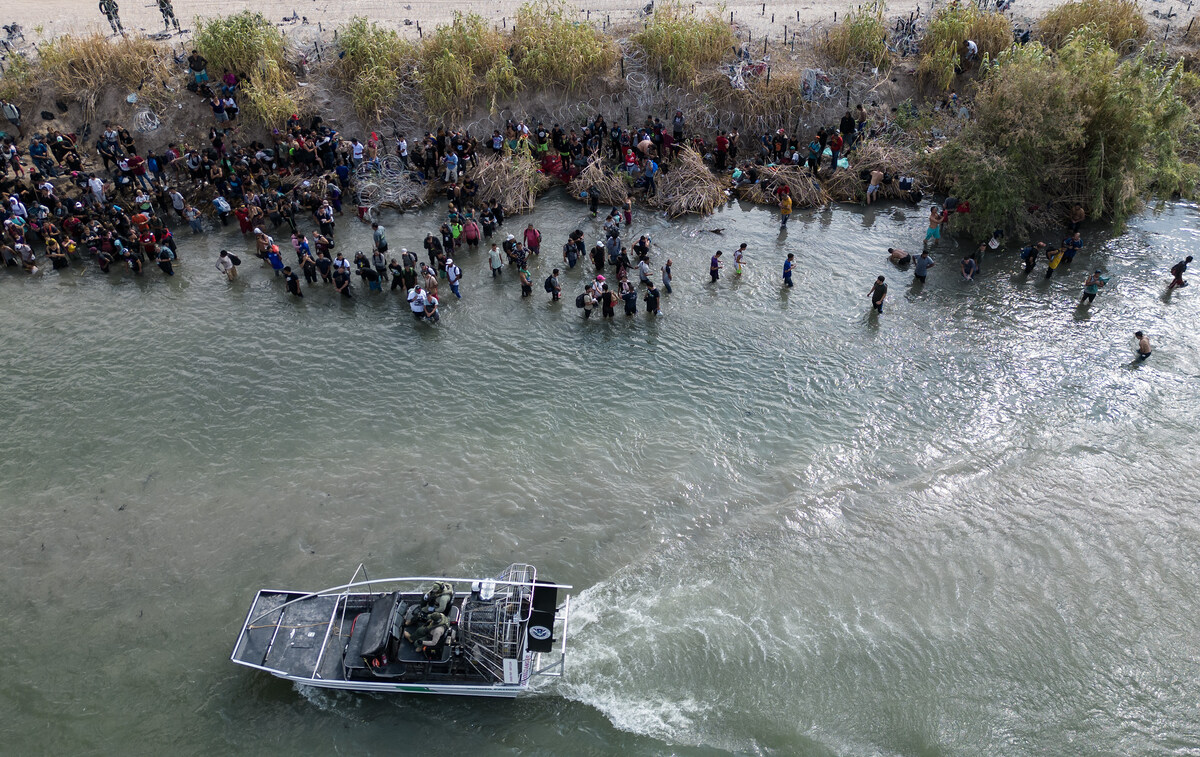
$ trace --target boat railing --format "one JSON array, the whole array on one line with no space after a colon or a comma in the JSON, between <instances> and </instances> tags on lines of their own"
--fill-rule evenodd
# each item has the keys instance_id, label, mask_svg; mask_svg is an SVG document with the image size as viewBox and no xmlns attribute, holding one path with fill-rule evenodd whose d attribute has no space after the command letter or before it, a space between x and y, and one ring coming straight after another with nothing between
<instances>
[{"instance_id":1,"label":"boat railing","mask_svg":"<svg viewBox=\"0 0 1200 757\"><path fill-rule=\"evenodd\" d=\"M556 610L556 617L562 620L562 634L559 638L559 655L556 661L533 671L533 675L540 675L550 677L562 677L565 673L565 660L569 634L570 604L570 595L568 594L563 602Z\"/></svg>"},{"instance_id":2,"label":"boat railing","mask_svg":"<svg viewBox=\"0 0 1200 757\"><path fill-rule=\"evenodd\" d=\"M345 615L349 593L349 589L345 589L341 594L338 602L336 602L321 646L321 650L318 656L311 675L312 678L319 678L320 667L328 647L328 643L334 624L335 619L338 619L338 628L344 628ZM371 591L371 583L364 564L360 562L350 580L351 585L355 582L361 572L368 585L368 591ZM340 608L340 618L338 617Z\"/></svg>"},{"instance_id":3,"label":"boat railing","mask_svg":"<svg viewBox=\"0 0 1200 757\"><path fill-rule=\"evenodd\" d=\"M247 626L278 610L295 603L316 597L347 593L349 589L365 586L370 587L374 584L417 583L438 581L470 585L482 579L472 578L437 576L406 576L352 582L298 595L290 600L266 611L248 621ZM498 586L525 586L532 592L532 581L514 581L499 578L487 580ZM572 585L554 584L545 584L559 589L571 589ZM271 593L292 593L283 591ZM528 620L527 612L524 620Z\"/></svg>"}]
</instances>

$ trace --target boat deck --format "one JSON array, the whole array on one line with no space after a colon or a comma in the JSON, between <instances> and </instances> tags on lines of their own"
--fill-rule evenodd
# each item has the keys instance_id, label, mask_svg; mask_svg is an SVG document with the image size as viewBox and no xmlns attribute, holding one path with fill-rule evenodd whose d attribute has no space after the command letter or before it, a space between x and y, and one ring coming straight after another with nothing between
<instances>
[{"instance_id":1,"label":"boat deck","mask_svg":"<svg viewBox=\"0 0 1200 757\"><path fill-rule=\"evenodd\" d=\"M320 596L293 603L279 610L272 610L301 595L282 592L263 592L251 610L251 617L258 619L248 628L236 655L238 659L289 675L312 678L342 678L341 653L344 642L335 642L341 635L341 616L338 596ZM321 654L328 645L333 653Z\"/></svg>"}]
</instances>

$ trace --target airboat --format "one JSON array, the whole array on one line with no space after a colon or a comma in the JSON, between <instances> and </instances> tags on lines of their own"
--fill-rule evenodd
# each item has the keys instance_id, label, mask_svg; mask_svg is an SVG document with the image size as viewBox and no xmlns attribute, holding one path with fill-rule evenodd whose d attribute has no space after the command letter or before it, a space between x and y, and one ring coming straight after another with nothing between
<instances>
[{"instance_id":1,"label":"airboat","mask_svg":"<svg viewBox=\"0 0 1200 757\"><path fill-rule=\"evenodd\" d=\"M514 697L529 690L536 677L561 677L565 671L571 587L539 580L534 566L515 563L493 578L404 577L370 580L360 564L348 584L313 592L262 589L256 593L231 655L231 662L308 686L366 692L397 692L498 697ZM406 632L415 611L423 611L429 584L442 587L443 632L436 644L415 643Z\"/></svg>"}]
</instances>

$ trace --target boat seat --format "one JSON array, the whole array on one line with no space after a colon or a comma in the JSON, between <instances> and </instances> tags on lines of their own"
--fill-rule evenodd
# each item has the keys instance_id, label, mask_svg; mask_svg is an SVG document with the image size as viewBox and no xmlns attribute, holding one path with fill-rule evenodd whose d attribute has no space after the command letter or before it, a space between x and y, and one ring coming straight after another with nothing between
<instances>
[{"instance_id":1,"label":"boat seat","mask_svg":"<svg viewBox=\"0 0 1200 757\"><path fill-rule=\"evenodd\" d=\"M362 642L360 656L366 659L375 666L387 663L386 656L391 635L392 621L393 614L399 602L400 592L394 592L376 600L373 606L368 619Z\"/></svg>"},{"instance_id":2,"label":"boat seat","mask_svg":"<svg viewBox=\"0 0 1200 757\"><path fill-rule=\"evenodd\" d=\"M350 638L347 644L343 661L346 668L355 669L366 669L367 665L362 656L362 647L371 615L368 611L357 615L352 622Z\"/></svg>"}]
</instances>

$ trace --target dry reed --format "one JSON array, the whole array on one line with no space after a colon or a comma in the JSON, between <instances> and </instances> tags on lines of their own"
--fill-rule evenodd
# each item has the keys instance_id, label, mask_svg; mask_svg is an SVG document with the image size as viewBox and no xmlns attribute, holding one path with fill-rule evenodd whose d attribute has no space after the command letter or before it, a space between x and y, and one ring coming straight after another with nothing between
<instances>
[{"instance_id":1,"label":"dry reed","mask_svg":"<svg viewBox=\"0 0 1200 757\"><path fill-rule=\"evenodd\" d=\"M819 182L813 178L807 168L801 166L784 165L760 168L759 181L755 184L739 186L737 192L740 199L759 204L779 205L779 197L775 192L780 186L787 186L795 208L821 207L829 203L830 197Z\"/></svg>"},{"instance_id":2,"label":"dry reed","mask_svg":"<svg viewBox=\"0 0 1200 757\"><path fill-rule=\"evenodd\" d=\"M519 213L529 211L534 207L537 195L548 187L551 181L540 169L539 165L527 153L516 154L483 161L473 175L478 187L476 198L479 203L498 201L506 213Z\"/></svg>"},{"instance_id":3,"label":"dry reed","mask_svg":"<svg viewBox=\"0 0 1200 757\"><path fill-rule=\"evenodd\" d=\"M623 203L630 191L630 185L618 174L606 166L600 161L596 160L589 163L574 180L569 183L567 189L568 193L577 199L588 199L581 197L584 191L596 197L601 205L618 206Z\"/></svg>"},{"instance_id":4,"label":"dry reed","mask_svg":"<svg viewBox=\"0 0 1200 757\"><path fill-rule=\"evenodd\" d=\"M914 178L917 189L925 186L927 179L915 153L909 150L875 140L864 143L856 148L848 159L850 169L839 169L826 179L824 185L828 193L834 200L847 202L864 200L867 183L860 177L863 171L879 171L894 177L906 176ZM883 185L880 190L881 199L900 199L904 194L894 181Z\"/></svg>"},{"instance_id":5,"label":"dry reed","mask_svg":"<svg viewBox=\"0 0 1200 757\"><path fill-rule=\"evenodd\" d=\"M97 33L87 36L64 35L44 43L39 50L39 64L42 80L59 95L73 98L82 105L85 120L92 120L98 96L107 89L136 93L143 106L159 110L169 99L170 91L166 89L171 77L170 57L167 51L146 38L131 38L113 41Z\"/></svg>"},{"instance_id":6,"label":"dry reed","mask_svg":"<svg viewBox=\"0 0 1200 757\"><path fill-rule=\"evenodd\" d=\"M672 218L691 213L706 215L711 213L726 202L728 198L723 183L712 172L699 154L690 148L683 148L672 162L668 170L661 171L658 177L656 194L646 200L649 205L663 210Z\"/></svg>"},{"instance_id":7,"label":"dry reed","mask_svg":"<svg viewBox=\"0 0 1200 757\"><path fill-rule=\"evenodd\" d=\"M1148 35L1148 25L1136 0L1075 0L1058 6L1047 13L1037 24L1038 37L1051 48L1061 47L1072 33L1086 25L1098 31L1113 49L1123 53L1133 52Z\"/></svg>"}]
</instances>

